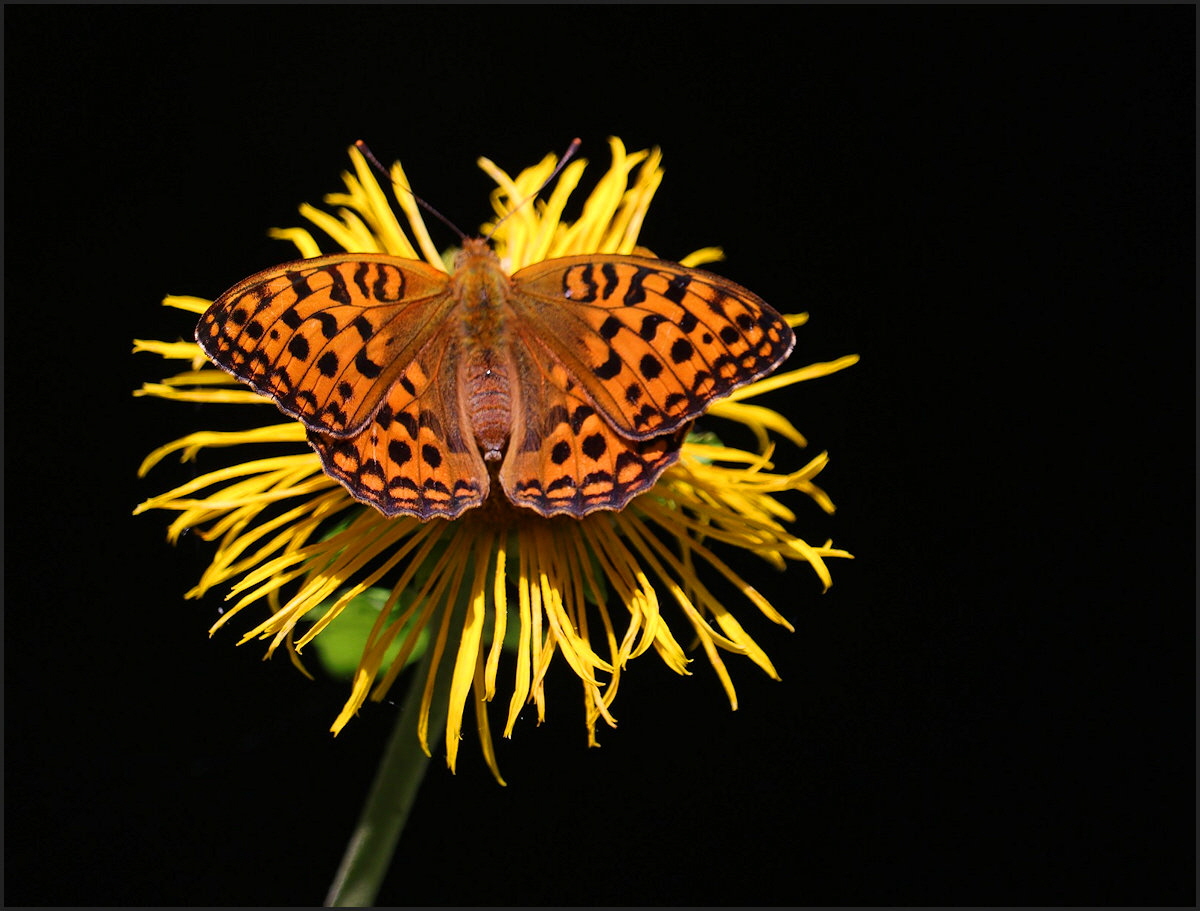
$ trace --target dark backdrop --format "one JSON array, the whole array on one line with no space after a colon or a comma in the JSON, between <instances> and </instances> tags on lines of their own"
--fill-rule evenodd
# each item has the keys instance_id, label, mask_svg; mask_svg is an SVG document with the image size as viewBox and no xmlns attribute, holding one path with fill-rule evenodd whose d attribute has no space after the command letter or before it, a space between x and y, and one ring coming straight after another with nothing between
<instances>
[{"instance_id":1,"label":"dark backdrop","mask_svg":"<svg viewBox=\"0 0 1200 911\"><path fill-rule=\"evenodd\" d=\"M731 660L743 707L732 714L701 655L693 678L675 678L648 655L632 665L601 750L585 749L577 690L561 663L552 670L550 721L524 724L499 753L510 787L495 786L468 736L458 776L431 767L381 904L1194 904L1194 8L253 7L6 7L6 905L235 905L320 903L396 710L369 706L336 742L327 732L345 687L307 680L229 631L207 639L220 600L184 601L211 549L192 535L174 550L163 543L167 514L129 515L135 503L190 476L175 462L138 481L133 471L146 450L196 428L220 426L221 410L131 398L132 388L163 373L157 358L129 355L131 338L187 335L190 317L158 307L164 292L209 296L292 253L264 229L297 222L294 205L336 189L349 142L364 137L384 159L402 158L419 191L468 229L485 218L488 181L472 164L481 153L514 170L580 136L595 173L607 160L606 135L665 148L667 177L643 236L664 257L719 242L729 255L721 270L783 309L811 311L794 364L861 353L859 367L772 398L832 461L821 480L840 508L833 518L801 507L797 533L852 549L826 596L803 568L784 575L740 562L797 626L794 636L738 611L778 665L783 683ZM785 445L784 465L808 457Z\"/></svg>"}]
</instances>

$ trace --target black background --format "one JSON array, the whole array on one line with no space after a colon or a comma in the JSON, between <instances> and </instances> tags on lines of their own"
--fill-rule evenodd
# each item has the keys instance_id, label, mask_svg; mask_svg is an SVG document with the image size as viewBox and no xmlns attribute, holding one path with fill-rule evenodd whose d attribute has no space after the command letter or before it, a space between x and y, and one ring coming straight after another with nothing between
<instances>
[{"instance_id":1,"label":"black background","mask_svg":"<svg viewBox=\"0 0 1200 911\"><path fill-rule=\"evenodd\" d=\"M784 574L739 562L798 628L793 636L733 605L782 672L780 683L731 658L742 707L731 713L701 654L689 679L669 674L651 653L632 664L601 750L585 749L578 692L561 662L551 672L549 722L524 721L499 753L510 787L496 787L468 735L457 777L434 760L380 904L1194 904L1194 8L236 7L6 9L6 905L301 905L321 902L393 721L395 706L369 706L336 741L326 732L346 688L307 680L229 631L207 639L220 599L183 600L212 550L192 536L170 549L163 512L131 517L133 505L195 471L172 461L137 481L135 465L154 445L230 420L225 410L131 398L131 389L166 372L153 355L129 356L130 339L189 336L191 317L157 305L165 292L213 296L246 275L294 255L264 229L300 223L294 207L338 188L347 145L364 137L383 159L402 158L418 192L470 230L487 215L480 153L513 172L580 135L593 178L607 162L606 135L665 150L666 177L642 240L668 259L710 243L727 248L721 270L786 311L810 311L793 365L859 352L859 367L771 398L832 461L820 480L840 508L832 518L797 500L799 535L851 549L827 595L801 566ZM809 458L785 444L781 465Z\"/></svg>"}]
</instances>

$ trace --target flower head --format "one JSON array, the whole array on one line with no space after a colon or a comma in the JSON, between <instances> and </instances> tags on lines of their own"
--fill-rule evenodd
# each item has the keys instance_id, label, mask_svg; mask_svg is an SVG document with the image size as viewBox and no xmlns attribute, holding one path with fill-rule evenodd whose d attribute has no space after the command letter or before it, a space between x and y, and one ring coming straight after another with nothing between
<instances>
[{"instance_id":1,"label":"flower head","mask_svg":"<svg viewBox=\"0 0 1200 911\"><path fill-rule=\"evenodd\" d=\"M769 390L840 370L857 360L847 357L758 380L712 405L707 414L750 427L759 443L755 452L724 447L713 437L692 433L656 484L621 510L550 518L509 505L499 494L451 521L386 516L360 503L323 469L317 453L302 450L306 427L291 419L248 431L201 431L158 448L140 466L142 475L172 452L189 461L204 449L278 443L286 452L210 471L137 507L175 511L169 540L189 529L217 545L212 561L188 598L228 585L232 605L211 628L214 633L251 606L266 604L270 613L242 635L241 642L264 638L270 655L283 646L299 667L302 650L352 628L351 616L366 604L375 617L361 639L349 697L331 729L338 733L369 699L382 700L403 668L420 652L430 650L418 735L429 753L427 720L440 685L447 705L445 742L448 764L454 769L467 705L470 701L486 761L499 779L486 704L498 699L507 704L502 733L510 737L521 710L532 702L540 720L547 714L543 682L555 655L560 655L584 687L588 743L595 744L598 721L614 726L613 705L627 663L650 651L681 675L691 662L679 640L680 623L700 645L736 709L736 693L721 654L743 655L774 677L771 661L704 580L724 576L753 608L790 630L790 623L709 545L715 542L747 550L778 569L795 560L807 563L827 588L831 581L826 560L850 555L827 543L812 546L786 530L794 516L776 497L785 490L801 491L829 513L833 506L813 480L827 462L824 453L798 470L781 473L773 467L774 436L805 446L805 440L783 416L749 400ZM584 253L646 254L636 246L640 227L662 175L658 150L629 153L613 138L613 164L590 192L577 221L564 221L563 212L587 165L582 159L566 164L546 199L522 205L553 174L553 155L512 178L484 158L478 164L498 183L491 200L495 218L483 229L508 274L544 260ZM448 261L433 245L413 196L401 188L395 194L407 232L360 152L350 149L354 172L342 175L347 190L324 199L335 214L304 204L300 212L345 251L421 259L445 271ZM136 341L135 349L186 362L188 369L140 390L140 394L190 401L262 405L266 400L210 366L196 343ZM305 258L323 254L309 230L292 228L270 232L293 243ZM173 295L164 304L202 314L211 302ZM711 247L680 260L691 267L721 258ZM397 189L409 184L398 163L390 174ZM805 323L804 314L787 318L792 327Z\"/></svg>"}]
</instances>

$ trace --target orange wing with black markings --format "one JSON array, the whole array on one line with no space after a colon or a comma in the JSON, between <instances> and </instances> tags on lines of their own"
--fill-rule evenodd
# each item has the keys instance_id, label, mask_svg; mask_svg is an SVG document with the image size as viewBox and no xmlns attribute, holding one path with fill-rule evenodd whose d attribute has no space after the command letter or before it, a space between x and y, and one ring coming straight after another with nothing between
<instances>
[{"instance_id":1,"label":"orange wing with black markings","mask_svg":"<svg viewBox=\"0 0 1200 911\"><path fill-rule=\"evenodd\" d=\"M514 275L517 333L548 348L569 367L613 427L631 439L645 439L670 432L699 416L711 402L772 371L793 350L794 334L783 318L754 293L720 276L674 263L640 257L597 254L562 258L535 264Z\"/></svg>"},{"instance_id":2,"label":"orange wing with black markings","mask_svg":"<svg viewBox=\"0 0 1200 911\"><path fill-rule=\"evenodd\" d=\"M314 430L337 436L352 436L363 427L454 304L447 274L422 262L377 254L346 254L291 262L251 276L226 292L201 317L195 338L209 358Z\"/></svg>"},{"instance_id":3,"label":"orange wing with black markings","mask_svg":"<svg viewBox=\"0 0 1200 911\"><path fill-rule=\"evenodd\" d=\"M289 263L250 277L219 297L198 323L197 341L212 360L303 422L326 471L358 498L388 515L452 518L485 502L495 477L511 503L546 515L584 516L594 511L620 509L648 489L676 459L690 423L714 401L775 368L791 351L795 338L783 318L750 291L716 275L660 260L616 255L573 256L534 264L508 277L485 239L466 240L452 276L422 262L377 254L345 254ZM492 473L480 449L486 425L487 459L501 459ZM495 443L500 420L502 449Z\"/></svg>"}]
</instances>

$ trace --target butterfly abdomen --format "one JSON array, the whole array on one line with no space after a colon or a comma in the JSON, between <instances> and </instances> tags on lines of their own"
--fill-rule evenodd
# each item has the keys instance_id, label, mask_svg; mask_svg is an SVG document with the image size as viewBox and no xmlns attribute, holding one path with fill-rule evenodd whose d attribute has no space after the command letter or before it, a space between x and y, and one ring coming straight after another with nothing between
<instances>
[{"instance_id":1,"label":"butterfly abdomen","mask_svg":"<svg viewBox=\"0 0 1200 911\"><path fill-rule=\"evenodd\" d=\"M493 352L477 352L472 356L464 357L460 363L459 391L463 399L459 407L466 415L485 460L490 461L500 460L511 433L513 410L512 390L513 368L510 360Z\"/></svg>"}]
</instances>

